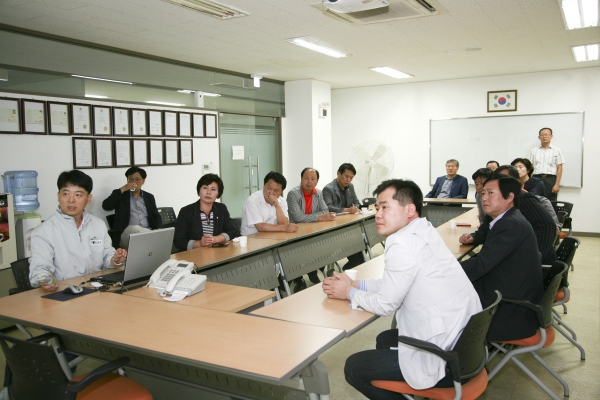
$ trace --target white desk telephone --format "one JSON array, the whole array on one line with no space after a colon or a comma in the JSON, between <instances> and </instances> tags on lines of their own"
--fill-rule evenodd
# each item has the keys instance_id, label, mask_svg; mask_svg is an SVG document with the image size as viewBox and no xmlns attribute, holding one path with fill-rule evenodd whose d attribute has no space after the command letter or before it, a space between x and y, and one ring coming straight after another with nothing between
<instances>
[{"instance_id":1,"label":"white desk telephone","mask_svg":"<svg viewBox=\"0 0 600 400\"><path fill-rule=\"evenodd\" d=\"M172 294L176 291L183 292L188 296L195 294L205 289L206 281L206 276L193 274L194 263L181 260L167 260L154 272L149 281L148 286L155 288L162 289L168 294Z\"/></svg>"}]
</instances>

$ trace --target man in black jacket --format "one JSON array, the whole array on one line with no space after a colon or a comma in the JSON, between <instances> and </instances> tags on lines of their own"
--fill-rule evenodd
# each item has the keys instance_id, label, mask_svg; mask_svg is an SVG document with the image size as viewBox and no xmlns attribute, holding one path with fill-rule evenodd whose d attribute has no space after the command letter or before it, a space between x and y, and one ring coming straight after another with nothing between
<instances>
[{"instance_id":1,"label":"man in black jacket","mask_svg":"<svg viewBox=\"0 0 600 400\"><path fill-rule=\"evenodd\" d=\"M557 260L557 256L553 246L556 235L556 224L550 215L543 207L537 197L521 189L519 196L519 209L524 218L531 224L537 240L538 248L541 255L541 260L543 265L550 265ZM471 234L465 234L460 237L459 241L464 244L482 244L486 241L486 237L489 233L489 226L491 219L489 215L480 226L477 231ZM519 175L515 167L508 165L504 165L493 171L496 175L500 174L509 175L517 179Z\"/></svg>"},{"instance_id":2,"label":"man in black jacket","mask_svg":"<svg viewBox=\"0 0 600 400\"><path fill-rule=\"evenodd\" d=\"M121 247L128 247L129 239L130 234L161 228L162 226L162 219L157 208L154 196L147 192L141 190L147 175L145 170L134 165L125 172L127 183L123 186L113 191L110 196L103 201L102 206L104 210L108 211L115 210L115 214L114 223L112 229L118 231L123 230L120 239ZM114 246L118 246L118 243L113 243Z\"/></svg>"},{"instance_id":3,"label":"man in black jacket","mask_svg":"<svg viewBox=\"0 0 600 400\"><path fill-rule=\"evenodd\" d=\"M483 305L487 305L495 290L499 290L504 298L529 301L537 304L543 295L543 281L541 263L535 235L530 223L524 218L519 209L521 185L519 181L511 176L496 175L487 179L484 185L482 200L484 211L492 219L489 225L489 230L478 256L461 262L463 268L478 294ZM535 315L530 309L510 304L500 304L489 329L487 337L489 341L499 341L523 339L534 335L538 327Z\"/></svg>"}]
</instances>

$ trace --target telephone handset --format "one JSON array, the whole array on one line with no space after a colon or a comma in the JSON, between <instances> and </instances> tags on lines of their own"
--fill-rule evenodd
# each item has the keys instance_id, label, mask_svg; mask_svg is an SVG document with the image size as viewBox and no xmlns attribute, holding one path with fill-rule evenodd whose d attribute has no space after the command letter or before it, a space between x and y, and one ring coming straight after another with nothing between
<instances>
[{"instance_id":1,"label":"telephone handset","mask_svg":"<svg viewBox=\"0 0 600 400\"><path fill-rule=\"evenodd\" d=\"M177 282L185 273L190 274L194 267L194 263L182 260L173 260L169 259L162 264L152 275L149 281L148 286L161 289L166 289L170 282Z\"/></svg>"},{"instance_id":2,"label":"telephone handset","mask_svg":"<svg viewBox=\"0 0 600 400\"><path fill-rule=\"evenodd\" d=\"M171 294L180 298L183 296L190 296L204 290L205 289L207 277L204 275L191 274L191 271L185 270L179 273L170 281L165 290L166 294Z\"/></svg>"}]
</instances>

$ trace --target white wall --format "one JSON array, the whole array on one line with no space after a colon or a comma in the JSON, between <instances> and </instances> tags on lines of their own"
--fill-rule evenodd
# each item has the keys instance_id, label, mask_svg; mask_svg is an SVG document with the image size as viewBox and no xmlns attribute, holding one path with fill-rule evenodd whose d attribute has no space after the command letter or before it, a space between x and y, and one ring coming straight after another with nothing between
<instances>
[{"instance_id":1,"label":"white wall","mask_svg":"<svg viewBox=\"0 0 600 400\"><path fill-rule=\"evenodd\" d=\"M331 103L331 93L330 84L310 79L308 80L290 81L285 83L286 118L282 118L282 149L283 173L287 180L290 188L300 184L300 172L306 167L312 167L318 170L320 175L318 186L321 189L333 179L334 173L331 162L332 145L331 134L331 115L324 118L318 117L318 105L324 102Z\"/></svg>"},{"instance_id":2,"label":"white wall","mask_svg":"<svg viewBox=\"0 0 600 400\"><path fill-rule=\"evenodd\" d=\"M53 214L58 204L56 181L60 172L73 169L72 136L13 135L0 134L0 174L10 170L34 170L38 172L39 201L41 206L37 211L45 219ZM196 185L202 174L202 164L212 164L214 173L219 173L219 142L214 139L193 139L193 165L171 166L151 166L143 167L148 175L143 189L153 194L159 207L172 206L178 215L180 208L197 200ZM105 212L101 206L102 201L109 196L111 191L125 184L126 180L124 174L127 168L109 168L105 169L85 169L84 172L92 177L94 184L92 194L93 198L86 210L95 216L102 217L113 212ZM21 96L46 100L69 101L65 99L40 96ZM22 97L11 93L0 93L0 97ZM130 105L119 103L120 106L126 107L145 108L138 104ZM77 100L78 102L96 104L114 104L108 103ZM160 109L181 110L182 109L165 107Z\"/></svg>"},{"instance_id":3,"label":"white wall","mask_svg":"<svg viewBox=\"0 0 600 400\"><path fill-rule=\"evenodd\" d=\"M429 158L429 123L431 119L461 118L490 115L487 111L487 91L518 89L518 114L529 114L585 111L584 132L583 188L563 188L558 199L574 203L573 218L575 231L600 233L600 208L596 206L600 195L597 173L600 169L600 79L600 66L581 69L478 78L332 90L332 140L335 145L332 155L333 166L347 161L354 146L363 140L378 139L388 144L394 153L395 165L390 177L413 179L425 193L432 188L428 182ZM531 132L531 147L539 143L536 132ZM355 181L358 193L363 193L363 185ZM459 173L469 178L473 172L460 170ZM565 168L580 168L566 160ZM497 160L504 164L512 160ZM514 157L527 155L515 154ZM469 197L473 197L472 188Z\"/></svg>"}]
</instances>

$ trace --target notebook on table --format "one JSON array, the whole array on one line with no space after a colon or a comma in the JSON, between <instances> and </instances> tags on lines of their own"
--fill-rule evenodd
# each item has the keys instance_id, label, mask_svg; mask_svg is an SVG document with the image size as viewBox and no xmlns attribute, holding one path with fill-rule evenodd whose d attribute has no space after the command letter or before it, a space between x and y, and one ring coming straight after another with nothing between
<instances>
[{"instance_id":1,"label":"notebook on table","mask_svg":"<svg viewBox=\"0 0 600 400\"><path fill-rule=\"evenodd\" d=\"M158 267L170 258L174 234L174 228L170 228L160 229L132 234L130 236L129 246L124 269L113 273L93 277L89 280L107 284L124 286L147 280Z\"/></svg>"}]
</instances>

